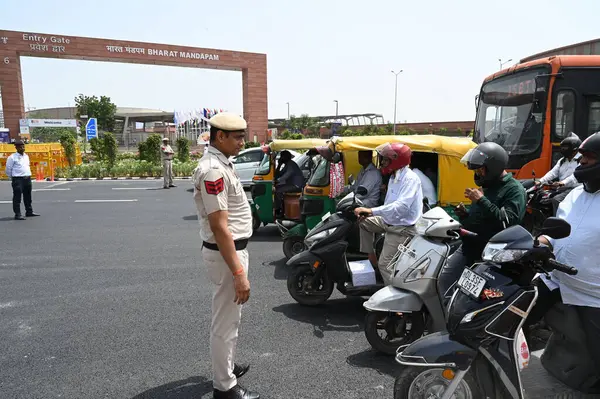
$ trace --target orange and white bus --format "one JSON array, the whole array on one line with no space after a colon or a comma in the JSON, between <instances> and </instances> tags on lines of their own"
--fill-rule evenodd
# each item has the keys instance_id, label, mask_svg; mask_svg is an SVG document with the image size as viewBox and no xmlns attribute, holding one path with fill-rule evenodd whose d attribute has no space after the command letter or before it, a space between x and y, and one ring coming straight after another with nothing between
<instances>
[{"instance_id":1,"label":"orange and white bus","mask_svg":"<svg viewBox=\"0 0 600 399\"><path fill-rule=\"evenodd\" d=\"M582 141L589 135L600 130L600 56L590 55L558 55L524 62L498 72L486 78L476 99L477 111L473 140L478 143L492 140L503 146L509 154L508 170L520 179L530 178L534 175L540 177L550 170L556 161L560 158L559 143L573 131Z\"/></svg>"}]
</instances>

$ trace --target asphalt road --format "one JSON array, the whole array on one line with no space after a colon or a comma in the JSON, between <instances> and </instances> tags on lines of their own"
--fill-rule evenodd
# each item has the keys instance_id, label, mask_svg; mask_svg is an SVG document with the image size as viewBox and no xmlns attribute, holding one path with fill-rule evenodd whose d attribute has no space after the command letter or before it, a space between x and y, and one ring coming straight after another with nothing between
<instances>
[{"instance_id":1,"label":"asphalt road","mask_svg":"<svg viewBox=\"0 0 600 399\"><path fill-rule=\"evenodd\" d=\"M161 181L34 182L34 209L43 216L22 221L13 220L10 183L0 181L0 398L212 398L211 371L208 344L210 317L211 285L205 274L201 259L197 219L188 181L177 181L178 188L163 190ZM362 298L346 298L336 293L328 304L316 309L298 306L289 295L285 286L286 270L279 236L275 227L262 227L249 243L251 299L244 307L237 360L253 364L241 383L260 392L262 398L392 398L394 376L400 368L391 358L374 354L364 336ZM542 368L534 365L525 377L529 397L570 397L555 395L566 391L559 385L547 386Z\"/></svg>"}]
</instances>

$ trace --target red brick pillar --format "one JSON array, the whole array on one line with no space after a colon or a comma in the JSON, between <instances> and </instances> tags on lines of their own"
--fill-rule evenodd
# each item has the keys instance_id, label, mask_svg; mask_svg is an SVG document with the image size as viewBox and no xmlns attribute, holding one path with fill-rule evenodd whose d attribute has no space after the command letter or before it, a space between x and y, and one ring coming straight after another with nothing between
<instances>
[{"instance_id":1,"label":"red brick pillar","mask_svg":"<svg viewBox=\"0 0 600 399\"><path fill-rule=\"evenodd\" d=\"M22 84L20 59L16 51L0 48L0 88L2 96L2 102L5 128L9 128L11 138L17 138L19 134L19 119L24 118L24 100Z\"/></svg>"},{"instance_id":2,"label":"red brick pillar","mask_svg":"<svg viewBox=\"0 0 600 399\"><path fill-rule=\"evenodd\" d=\"M266 55L259 55L256 60L252 60L252 68L243 68L242 73L243 99L244 117L248 123L247 136L248 140L253 141L255 135L259 143L266 141L267 136L268 120L267 83Z\"/></svg>"}]
</instances>

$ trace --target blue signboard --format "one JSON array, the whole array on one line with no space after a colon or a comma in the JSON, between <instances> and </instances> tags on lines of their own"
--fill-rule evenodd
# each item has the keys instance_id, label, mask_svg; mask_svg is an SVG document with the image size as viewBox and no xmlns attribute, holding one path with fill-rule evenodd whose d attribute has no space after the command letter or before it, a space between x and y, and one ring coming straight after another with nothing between
<instances>
[{"instance_id":1,"label":"blue signboard","mask_svg":"<svg viewBox=\"0 0 600 399\"><path fill-rule=\"evenodd\" d=\"M86 136L88 141L93 138L97 138L98 136L97 122L97 118L90 118L87 123L86 126Z\"/></svg>"},{"instance_id":2,"label":"blue signboard","mask_svg":"<svg viewBox=\"0 0 600 399\"><path fill-rule=\"evenodd\" d=\"M10 139L9 130L4 128L0 128L0 143L10 143Z\"/></svg>"}]
</instances>

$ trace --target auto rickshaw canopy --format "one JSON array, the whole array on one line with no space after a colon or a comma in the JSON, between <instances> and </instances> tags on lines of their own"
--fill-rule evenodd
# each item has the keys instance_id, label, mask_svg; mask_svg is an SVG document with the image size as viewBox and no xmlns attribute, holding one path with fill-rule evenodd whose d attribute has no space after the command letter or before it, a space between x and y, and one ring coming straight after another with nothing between
<instances>
[{"instance_id":1,"label":"auto rickshaw canopy","mask_svg":"<svg viewBox=\"0 0 600 399\"><path fill-rule=\"evenodd\" d=\"M326 145L327 141L326 139L308 138L309 139L287 140L274 140L267 146L273 151L292 150L307 149L311 149L317 147Z\"/></svg>"},{"instance_id":2,"label":"auto rickshaw canopy","mask_svg":"<svg viewBox=\"0 0 600 399\"><path fill-rule=\"evenodd\" d=\"M333 137L328 144L335 151L344 152L367 150L375 150L379 145L391 142L401 143L409 146L413 152L437 153L438 163L437 167L438 173L438 183L437 192L439 204L443 206L456 205L465 200L464 192L467 187L474 187L473 171L468 170L459 160L471 149L478 145L467 137L453 137L434 135L386 135L384 136L365 136Z\"/></svg>"}]
</instances>

